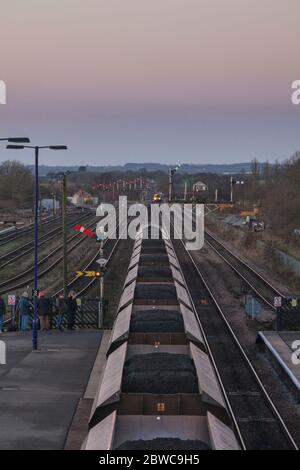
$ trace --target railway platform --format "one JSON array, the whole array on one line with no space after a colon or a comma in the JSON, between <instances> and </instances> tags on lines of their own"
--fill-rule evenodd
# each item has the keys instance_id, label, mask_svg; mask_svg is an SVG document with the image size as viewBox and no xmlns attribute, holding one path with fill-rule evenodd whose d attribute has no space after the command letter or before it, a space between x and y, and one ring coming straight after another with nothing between
<instances>
[{"instance_id":1,"label":"railway platform","mask_svg":"<svg viewBox=\"0 0 300 470\"><path fill-rule=\"evenodd\" d=\"M39 351L31 352L31 332L4 333L0 336L0 340L6 343L6 364L0 364L0 449L63 449L65 445L74 414L81 399L84 395L101 341L102 333L98 330L89 330L67 331L63 332L57 331L39 332Z\"/></svg>"},{"instance_id":2,"label":"railway platform","mask_svg":"<svg viewBox=\"0 0 300 470\"><path fill-rule=\"evenodd\" d=\"M258 333L258 342L267 354L274 367L291 390L299 403L300 401L300 365L299 361L300 357L300 331L283 331L279 332L273 331L263 331Z\"/></svg>"}]
</instances>

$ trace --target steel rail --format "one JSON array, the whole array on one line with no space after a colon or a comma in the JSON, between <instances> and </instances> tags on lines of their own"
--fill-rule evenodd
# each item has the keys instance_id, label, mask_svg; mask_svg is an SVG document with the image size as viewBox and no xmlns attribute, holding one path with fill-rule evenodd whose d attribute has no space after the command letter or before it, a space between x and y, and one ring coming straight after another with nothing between
<instances>
[{"instance_id":1,"label":"steel rail","mask_svg":"<svg viewBox=\"0 0 300 470\"><path fill-rule=\"evenodd\" d=\"M89 280L88 284L82 289L77 292L77 295L83 295L86 291L90 289L95 282L96 282L97 278L92 278L94 279ZM99 253L97 252L84 268L83 271L85 271L89 270L99 256ZM114 253L116 248L119 243L121 238L120 239L120 235L116 240L116 241L112 249L109 254L107 259L107 263L109 263ZM83 278L73 278L68 284L68 288L72 287L77 283L81 281L82 283ZM104 248L110 240L113 240L108 237L104 241ZM58 295L62 292L62 289L61 289L51 296L54 297ZM118 223L117 228L118 229L119 228L119 224Z\"/></svg>"},{"instance_id":2,"label":"steel rail","mask_svg":"<svg viewBox=\"0 0 300 470\"><path fill-rule=\"evenodd\" d=\"M25 276L27 274L33 271L33 267L30 268L16 276L0 284L0 288L3 287L8 286L10 287L5 290L0 291L1 294L5 294L11 290L14 290L22 287L27 284L33 281L33 277L17 284L12 286L10 286L10 283ZM61 256L56 260L49 266L39 273L39 278L40 278L47 274L62 261L63 257ZM60 250L62 249L62 244L48 255L39 261L39 265L44 264L46 261ZM79 241L70 247L67 252L70 253L87 238L81 237ZM73 235L69 238L68 243L82 234L78 233ZM94 221L86 227L88 228L96 227L96 221Z\"/></svg>"},{"instance_id":3,"label":"steel rail","mask_svg":"<svg viewBox=\"0 0 300 470\"><path fill-rule=\"evenodd\" d=\"M207 293L211 299L226 327L226 328L238 349L245 363L252 375L264 397L272 413L283 432L292 449L299 450L297 445L280 414L253 366L248 356L234 332L213 293L205 280L203 275L191 254L187 249L183 241L179 240L188 256L193 266ZM195 306L188 288L185 277L183 276L186 284L187 290L192 301L194 308ZM206 343L208 343L203 326L201 329L206 339ZM214 366L216 367L216 363L213 359ZM201 325L201 321L197 315L198 319ZM220 378L220 374L218 372L218 378ZM236 419L233 420L236 424ZM213 352L209 349L211 354Z\"/></svg>"},{"instance_id":4,"label":"steel rail","mask_svg":"<svg viewBox=\"0 0 300 470\"><path fill-rule=\"evenodd\" d=\"M33 251L34 247L33 244L34 244L33 240L26 243L26 244L0 256L0 261L6 260L4 263L0 265L0 270L17 260L18 260L20 255L25 255ZM47 233L42 235L39 239L40 241L38 247L42 246L46 243L53 239L61 232L62 228L57 226L56 228ZM91 214L86 214L78 219L75 220L81 222L89 218ZM68 227L70 227L76 222L74 221L68 222ZM23 251L25 247L30 247L24 251ZM16 255L19 251L20 253ZM13 256L13 258L9 257Z\"/></svg>"}]
</instances>

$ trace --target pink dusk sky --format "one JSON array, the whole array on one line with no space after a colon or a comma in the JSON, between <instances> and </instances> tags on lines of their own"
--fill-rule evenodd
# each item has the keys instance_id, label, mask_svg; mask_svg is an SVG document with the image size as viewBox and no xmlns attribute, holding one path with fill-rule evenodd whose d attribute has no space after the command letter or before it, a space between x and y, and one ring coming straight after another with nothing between
<instances>
[{"instance_id":1,"label":"pink dusk sky","mask_svg":"<svg viewBox=\"0 0 300 470\"><path fill-rule=\"evenodd\" d=\"M131 162L217 163L247 161L255 157L261 160L283 160L300 148L300 107L291 104L291 83L300 78L299 45L300 0L19 0L1 0L0 9L0 79L7 83L7 105L0 105L1 136L16 134L30 136L34 144L67 144L70 150L62 156L57 153L45 153L41 161L46 164L117 164ZM28 164L33 156L27 152L9 153L2 147L0 159L17 158Z\"/></svg>"}]
</instances>

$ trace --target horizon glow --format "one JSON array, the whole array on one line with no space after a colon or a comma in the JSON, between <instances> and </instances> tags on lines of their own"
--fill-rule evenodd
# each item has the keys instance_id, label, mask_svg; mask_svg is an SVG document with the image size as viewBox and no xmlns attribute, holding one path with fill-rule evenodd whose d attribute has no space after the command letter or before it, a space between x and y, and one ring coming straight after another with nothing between
<instances>
[{"instance_id":1,"label":"horizon glow","mask_svg":"<svg viewBox=\"0 0 300 470\"><path fill-rule=\"evenodd\" d=\"M300 4L298 0L193 0L85 0L43 0L2 0L0 24L3 39L1 43L1 77L7 85L6 105L0 107L1 132L27 134L38 144L48 141L64 142L71 149L64 158L65 164L116 164L140 161L198 163L216 163L248 161L255 157L261 160L283 160L299 149L299 107L293 107L291 100L291 83L300 76L299 64L296 59L296 47L299 37ZM41 160L46 164L59 164L62 157L45 155ZM31 155L21 155L24 162L31 163ZM1 151L0 162L8 157Z\"/></svg>"}]
</instances>

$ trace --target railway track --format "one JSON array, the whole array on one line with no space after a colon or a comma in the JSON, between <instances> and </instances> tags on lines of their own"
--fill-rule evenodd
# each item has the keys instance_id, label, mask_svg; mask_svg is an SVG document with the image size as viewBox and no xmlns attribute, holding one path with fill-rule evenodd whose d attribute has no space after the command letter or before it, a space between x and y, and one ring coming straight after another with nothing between
<instances>
[{"instance_id":1,"label":"railway track","mask_svg":"<svg viewBox=\"0 0 300 470\"><path fill-rule=\"evenodd\" d=\"M173 244L192 303L197 313L201 328L225 391L237 425L246 449L252 450L257 449L263 450L272 449L287 450L291 449L298 450L297 446L285 423L251 363L246 353L227 320L225 315L206 282L197 262L193 257L191 253L187 251L182 240L172 240Z\"/></svg>"},{"instance_id":2,"label":"railway track","mask_svg":"<svg viewBox=\"0 0 300 470\"><path fill-rule=\"evenodd\" d=\"M18 257L31 253L34 249L34 241L32 240L13 250L0 256L0 270L4 268L10 264L21 259ZM40 236L38 246L39 248L43 246L47 243L56 238L60 235L62 231L62 227L58 227ZM90 213L86 213L80 217L76 216L77 217L72 219L69 223L68 221L67 227L69 228L73 226L75 222L82 222L90 218Z\"/></svg>"},{"instance_id":3,"label":"railway track","mask_svg":"<svg viewBox=\"0 0 300 470\"><path fill-rule=\"evenodd\" d=\"M27 236L33 235L34 231L34 222L28 226L17 230L8 234L0 236L0 248L14 241ZM39 232L42 233L47 230L47 226L50 224L55 226L56 224L60 227L62 218L60 216L53 218L51 217L39 224ZM69 218L74 216L74 222L77 218L82 213L78 211L70 211L68 214Z\"/></svg>"},{"instance_id":4,"label":"railway track","mask_svg":"<svg viewBox=\"0 0 300 470\"><path fill-rule=\"evenodd\" d=\"M33 266L30 267L12 278L0 283L0 293L3 294L20 288L33 282ZM85 239L81 233L77 233L68 237L68 244L74 240L74 239L79 238L78 241L68 248L67 252L68 254L80 245ZM39 272L38 278L40 279L54 269L62 260L63 256L61 255L47 267L42 271ZM40 266L44 264L57 253L62 249L63 245L61 244L56 248L52 252L41 259L38 264ZM87 225L87 228L94 230L99 219L95 217L92 222ZM29 277L19 282L15 282L23 278L28 275Z\"/></svg>"},{"instance_id":5,"label":"railway track","mask_svg":"<svg viewBox=\"0 0 300 470\"><path fill-rule=\"evenodd\" d=\"M265 305L269 307L275 314L277 309L274 306L274 297L285 297L285 294L277 288L269 281L260 274L257 270L236 254L214 235L209 230L205 229L205 243L230 267L243 282L247 285L249 289L255 293L257 297L261 299ZM289 313L291 309L287 306L283 306L283 310Z\"/></svg>"},{"instance_id":6,"label":"railway track","mask_svg":"<svg viewBox=\"0 0 300 470\"><path fill-rule=\"evenodd\" d=\"M28 235L34 231L34 224L30 224L30 226L22 228L8 234L4 235L5 234L0 235L0 247L12 242L13 241L22 237ZM43 231L44 227L51 223L55 223L60 221L61 220L61 216L55 218L54 219L52 218L43 222L39 225L39 229Z\"/></svg>"},{"instance_id":7,"label":"railway track","mask_svg":"<svg viewBox=\"0 0 300 470\"><path fill-rule=\"evenodd\" d=\"M97 278L91 278L93 279L82 277L78 278L74 277L68 284L68 289L72 289L75 290L78 296L82 296L86 294L95 284L97 282ZM120 241L120 236L114 240L110 238L106 238L103 245L103 254L107 261L106 267L109 267L110 262L112 258L116 248ZM83 269L83 271L99 271L99 265L96 261L99 257L99 252L97 252L87 264ZM54 297L58 296L62 291L60 288L53 296ZM117 226L118 231L119 226Z\"/></svg>"},{"instance_id":8,"label":"railway track","mask_svg":"<svg viewBox=\"0 0 300 470\"><path fill-rule=\"evenodd\" d=\"M95 284L99 280L96 278L89 279L91 278L79 277L81 278L73 278L68 284L68 289L72 289L76 291L77 296L82 296L86 294ZM104 256L107 260L107 265L108 265L120 240L119 238L115 240L107 239L104 243ZM83 269L83 271L99 271L99 264L96 263L96 260L100 257L98 251L95 256L91 259ZM56 292L53 296L54 297L58 296L62 291L62 288Z\"/></svg>"},{"instance_id":9,"label":"railway track","mask_svg":"<svg viewBox=\"0 0 300 470\"><path fill-rule=\"evenodd\" d=\"M211 233L206 230L205 233L205 241L208 246L238 275L259 298L273 310L275 310L273 300L275 296L284 297L284 294L275 287L256 270L227 247Z\"/></svg>"}]
</instances>

